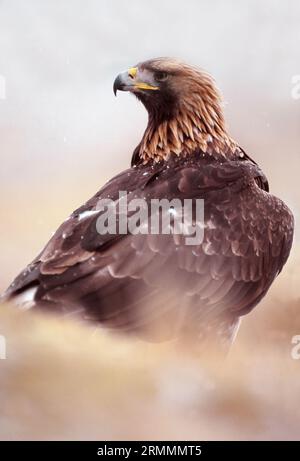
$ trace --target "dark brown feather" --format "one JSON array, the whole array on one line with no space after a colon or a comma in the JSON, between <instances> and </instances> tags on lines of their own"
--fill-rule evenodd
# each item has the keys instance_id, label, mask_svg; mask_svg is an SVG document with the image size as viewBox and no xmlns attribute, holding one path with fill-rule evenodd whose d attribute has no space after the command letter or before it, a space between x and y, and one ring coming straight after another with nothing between
<instances>
[{"instance_id":1,"label":"dark brown feather","mask_svg":"<svg viewBox=\"0 0 300 461\"><path fill-rule=\"evenodd\" d=\"M246 158L220 161L197 153L187 158L172 157L168 160L152 165L140 165L125 171L114 178L83 206L77 210L63 223L38 257L16 279L8 289L6 295L11 298L35 284L38 288L35 297L35 304L45 306L48 301L50 310L63 307L66 312L82 308L83 317L119 328L141 331L164 321L172 325L171 333L178 332L178 318L182 329L192 321L198 331L202 331L212 322L222 321L226 318L230 324L252 309L265 294L286 260L291 247L293 232L293 218L287 207L279 200L260 187L266 180L258 166ZM203 243L198 246L190 246L176 242L173 235L99 235L96 229L97 214L91 214L81 219L82 214L96 209L99 198L111 198L116 201L120 190L127 191L131 198L182 198L203 198L205 205L205 230Z\"/></svg>"}]
</instances>

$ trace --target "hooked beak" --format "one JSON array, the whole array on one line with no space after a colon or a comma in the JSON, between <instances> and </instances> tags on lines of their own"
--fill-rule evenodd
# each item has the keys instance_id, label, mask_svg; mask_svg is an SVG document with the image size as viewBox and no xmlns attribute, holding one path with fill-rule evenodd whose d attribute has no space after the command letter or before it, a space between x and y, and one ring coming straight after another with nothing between
<instances>
[{"instance_id":1,"label":"hooked beak","mask_svg":"<svg viewBox=\"0 0 300 461\"><path fill-rule=\"evenodd\" d=\"M113 91L116 96L118 90L123 91L129 91L133 92L141 90L157 90L160 88L157 86L155 86L140 79L138 73L138 67L134 67L129 69L129 70L119 74L116 78L113 85Z\"/></svg>"}]
</instances>

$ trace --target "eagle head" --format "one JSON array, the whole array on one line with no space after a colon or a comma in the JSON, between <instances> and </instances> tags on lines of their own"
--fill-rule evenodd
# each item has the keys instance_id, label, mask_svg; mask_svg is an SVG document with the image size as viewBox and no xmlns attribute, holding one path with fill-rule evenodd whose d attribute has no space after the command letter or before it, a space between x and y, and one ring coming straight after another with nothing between
<instances>
[{"instance_id":1,"label":"eagle head","mask_svg":"<svg viewBox=\"0 0 300 461\"><path fill-rule=\"evenodd\" d=\"M143 103L149 114L149 123L139 147L139 156L145 161L152 158L156 161L167 158L173 153L177 155L190 153L199 150L206 152L210 146L210 151L231 148L231 141L226 132L222 106L221 96L212 77L205 71L172 58L154 58L140 63L126 71L119 74L114 81L113 89L115 94L118 90L131 92Z\"/></svg>"}]
</instances>

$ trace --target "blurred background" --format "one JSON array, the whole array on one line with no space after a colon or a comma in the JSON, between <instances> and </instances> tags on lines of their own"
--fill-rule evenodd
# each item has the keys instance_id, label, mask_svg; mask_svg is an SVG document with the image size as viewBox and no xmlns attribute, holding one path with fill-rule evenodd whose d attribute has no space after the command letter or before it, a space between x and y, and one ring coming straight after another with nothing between
<instances>
[{"instance_id":1,"label":"blurred background","mask_svg":"<svg viewBox=\"0 0 300 461\"><path fill-rule=\"evenodd\" d=\"M298 0L283 2L279 0L188 0L184 2L177 0L129 0L71 0L0 0L0 224L0 291L4 289L18 272L38 253L62 220L100 188L105 181L129 165L132 151L141 138L147 120L144 108L129 94L113 95L112 86L116 74L140 61L157 56L174 56L204 68L213 74L224 96L226 114L230 133L260 165L269 179L271 191L286 201L298 220L300 199L299 179L300 155L300 81L299 37L300 4ZM253 376L265 371L266 363L255 366L263 349L275 368L256 388L272 389L271 405L275 413L266 413L262 425L255 426L257 419L251 419L258 433L249 428L242 434L256 437L265 433L270 437L296 436L300 417L295 411L293 403L299 390L300 361L291 361L290 352L291 337L300 333L300 318L299 233L296 229L295 242L291 257L283 273L274 284L267 298L245 319L234 347L248 352L237 362L243 373L251 372L245 388L233 376L225 403L220 396L222 407L221 421L227 424L226 418L235 408L237 420L240 414L233 396L237 395L248 404L254 399L258 406L262 405L247 387ZM22 415L0 427L5 437L26 437L21 421L33 412L31 396L36 390L21 365L20 356L16 363L0 363L0 369L6 378L7 388L3 390L8 406L11 399L18 401ZM36 377L35 384L46 381L47 374L39 366L42 357L35 357L37 344L42 339L38 329L32 345L30 334L26 359L30 358L29 370ZM2 320L2 330L6 326L18 352L18 337L24 333L20 319L11 319L5 315ZM144 430L141 435L178 437L182 436L181 426L175 429L164 413L161 433ZM185 436L213 438L213 430L199 431L198 421ZM9 384L19 380L28 384L27 398L16 388L18 399ZM117 430L112 422L112 429L91 435L113 437L122 434L122 422ZM68 363L64 345L54 353L62 356L60 364ZM45 426L39 437L54 437L55 433ZM79 425L73 430L76 437L88 437L91 432L82 433ZM57 386L66 382L67 376L61 367ZM220 415L213 410L205 415L214 428L214 415ZM222 425L218 434L234 438L235 430L222 433ZM150 369L155 374L156 365L151 364ZM48 347L51 351L51 333L49 337ZM73 344L78 355L78 342ZM79 388L72 396L78 398ZM48 331L43 323L41 332ZM9 406L7 415L14 412ZM54 402L60 396L53 394ZM87 419L90 411L85 407ZM250 369L244 365L250 361Z\"/></svg>"}]
</instances>

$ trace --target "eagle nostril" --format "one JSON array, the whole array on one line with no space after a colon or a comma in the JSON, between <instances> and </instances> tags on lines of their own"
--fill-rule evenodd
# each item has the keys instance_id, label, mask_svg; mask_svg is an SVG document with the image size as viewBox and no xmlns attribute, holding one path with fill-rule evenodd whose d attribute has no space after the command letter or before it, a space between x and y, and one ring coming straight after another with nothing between
<instances>
[{"instance_id":1,"label":"eagle nostril","mask_svg":"<svg viewBox=\"0 0 300 461\"><path fill-rule=\"evenodd\" d=\"M131 68L130 68L128 72L128 76L132 79L134 79L136 76L137 72L137 68L135 67Z\"/></svg>"}]
</instances>

